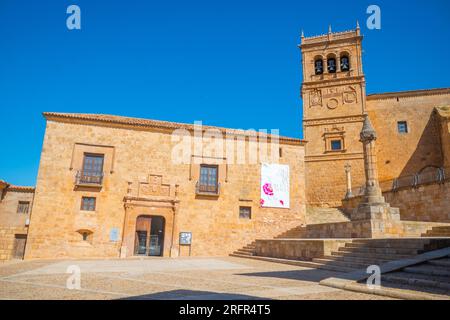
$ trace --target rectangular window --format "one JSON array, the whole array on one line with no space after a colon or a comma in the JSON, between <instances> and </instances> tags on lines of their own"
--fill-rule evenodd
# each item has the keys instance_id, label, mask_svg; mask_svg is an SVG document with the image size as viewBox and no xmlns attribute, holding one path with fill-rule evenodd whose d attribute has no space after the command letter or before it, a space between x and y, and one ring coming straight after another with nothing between
<instances>
[{"instance_id":1,"label":"rectangular window","mask_svg":"<svg viewBox=\"0 0 450 320\"><path fill-rule=\"evenodd\" d=\"M86 154L84 155L83 166L83 172L89 174L95 174L100 175L103 171L104 155L94 154Z\"/></svg>"},{"instance_id":2,"label":"rectangular window","mask_svg":"<svg viewBox=\"0 0 450 320\"><path fill-rule=\"evenodd\" d=\"M18 213L28 214L29 210L30 202L26 201L19 201L18 205L17 212Z\"/></svg>"},{"instance_id":3,"label":"rectangular window","mask_svg":"<svg viewBox=\"0 0 450 320\"><path fill-rule=\"evenodd\" d=\"M94 197L82 197L81 206L81 210L84 211L95 211L96 205L96 198Z\"/></svg>"},{"instance_id":4,"label":"rectangular window","mask_svg":"<svg viewBox=\"0 0 450 320\"><path fill-rule=\"evenodd\" d=\"M400 134L404 134L408 133L408 126L406 121L399 121L397 124L398 131Z\"/></svg>"},{"instance_id":5,"label":"rectangular window","mask_svg":"<svg viewBox=\"0 0 450 320\"><path fill-rule=\"evenodd\" d=\"M239 209L239 218L244 219L251 219L251 207L240 206Z\"/></svg>"},{"instance_id":6,"label":"rectangular window","mask_svg":"<svg viewBox=\"0 0 450 320\"><path fill-rule=\"evenodd\" d=\"M201 165L200 168L199 191L202 192L214 193L218 193L218 166L216 165Z\"/></svg>"},{"instance_id":7,"label":"rectangular window","mask_svg":"<svg viewBox=\"0 0 450 320\"><path fill-rule=\"evenodd\" d=\"M331 150L336 151L342 150L342 141L340 140L332 140L331 143Z\"/></svg>"}]
</instances>

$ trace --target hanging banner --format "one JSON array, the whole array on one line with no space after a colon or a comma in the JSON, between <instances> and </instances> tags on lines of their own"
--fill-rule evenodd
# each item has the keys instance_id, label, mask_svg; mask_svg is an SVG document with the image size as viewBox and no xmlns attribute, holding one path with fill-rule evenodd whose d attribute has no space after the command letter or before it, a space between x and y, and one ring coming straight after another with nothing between
<instances>
[{"instance_id":1,"label":"hanging banner","mask_svg":"<svg viewBox=\"0 0 450 320\"><path fill-rule=\"evenodd\" d=\"M289 167L288 165L270 164L263 163L261 167L261 198L260 203L261 207L270 208L279 208L290 209L290 200Z\"/></svg>"}]
</instances>

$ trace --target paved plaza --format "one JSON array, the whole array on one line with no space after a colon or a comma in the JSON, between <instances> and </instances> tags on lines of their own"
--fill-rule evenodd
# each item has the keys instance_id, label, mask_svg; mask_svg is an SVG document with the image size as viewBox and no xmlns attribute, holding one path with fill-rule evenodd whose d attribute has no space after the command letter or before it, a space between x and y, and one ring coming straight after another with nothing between
<instances>
[{"instance_id":1,"label":"paved plaza","mask_svg":"<svg viewBox=\"0 0 450 320\"><path fill-rule=\"evenodd\" d=\"M228 257L218 258L181 258L177 259L163 258L130 259L126 260L95 260L19 261L0 264L0 299L174 299L203 300L262 299L302 300L357 299L389 299L384 297L340 290L319 285L320 280L341 275L335 272L291 266L274 263ZM81 285L79 290L67 288L68 279L73 275L67 271L79 269L81 273Z\"/></svg>"}]
</instances>

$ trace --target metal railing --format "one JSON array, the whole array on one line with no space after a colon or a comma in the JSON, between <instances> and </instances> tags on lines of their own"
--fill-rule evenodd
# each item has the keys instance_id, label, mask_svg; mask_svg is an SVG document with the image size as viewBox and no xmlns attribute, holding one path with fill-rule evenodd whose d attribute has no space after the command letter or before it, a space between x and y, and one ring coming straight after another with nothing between
<instances>
[{"instance_id":1,"label":"metal railing","mask_svg":"<svg viewBox=\"0 0 450 320\"><path fill-rule=\"evenodd\" d=\"M77 171L76 177L75 180L76 185L86 186L101 186L103 182L104 173L103 172L91 171L87 171L83 170L81 171Z\"/></svg>"},{"instance_id":2,"label":"metal railing","mask_svg":"<svg viewBox=\"0 0 450 320\"><path fill-rule=\"evenodd\" d=\"M450 168L441 168L429 167L417 174L399 177L395 179L387 180L380 182L380 187L383 192L396 191L402 188L415 188L422 185L435 183L439 183L441 184L450 179ZM360 196L364 195L365 187L364 185L353 190L352 191L353 196Z\"/></svg>"},{"instance_id":3,"label":"metal railing","mask_svg":"<svg viewBox=\"0 0 450 320\"><path fill-rule=\"evenodd\" d=\"M196 194L199 195L211 195L218 196L220 193L220 183L218 183L215 185L210 185L200 184L198 181L196 184Z\"/></svg>"}]
</instances>

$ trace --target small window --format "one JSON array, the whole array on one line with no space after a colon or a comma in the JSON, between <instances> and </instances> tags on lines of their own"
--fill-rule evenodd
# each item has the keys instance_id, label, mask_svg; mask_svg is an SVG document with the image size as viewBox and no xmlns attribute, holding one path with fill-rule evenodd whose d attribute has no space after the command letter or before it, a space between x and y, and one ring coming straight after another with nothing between
<instances>
[{"instance_id":1,"label":"small window","mask_svg":"<svg viewBox=\"0 0 450 320\"><path fill-rule=\"evenodd\" d=\"M322 59L316 59L314 64L315 68L315 73L316 75L320 75L323 74L323 63Z\"/></svg>"},{"instance_id":2,"label":"small window","mask_svg":"<svg viewBox=\"0 0 450 320\"><path fill-rule=\"evenodd\" d=\"M239 218L244 219L251 219L251 207L248 207L242 206L240 207L239 208Z\"/></svg>"},{"instance_id":3,"label":"small window","mask_svg":"<svg viewBox=\"0 0 450 320\"><path fill-rule=\"evenodd\" d=\"M328 66L328 72L331 73L336 73L336 59L334 58L330 58L327 60Z\"/></svg>"},{"instance_id":4,"label":"small window","mask_svg":"<svg viewBox=\"0 0 450 320\"><path fill-rule=\"evenodd\" d=\"M77 230L78 234L81 235L81 239L82 241L92 243L92 238L93 232L89 230Z\"/></svg>"},{"instance_id":5,"label":"small window","mask_svg":"<svg viewBox=\"0 0 450 320\"><path fill-rule=\"evenodd\" d=\"M341 71L345 72L350 70L350 62L348 56L342 56L340 61L341 63L340 68L341 66Z\"/></svg>"},{"instance_id":6,"label":"small window","mask_svg":"<svg viewBox=\"0 0 450 320\"><path fill-rule=\"evenodd\" d=\"M279 148L279 157L282 158L283 156L283 152L282 148Z\"/></svg>"},{"instance_id":7,"label":"small window","mask_svg":"<svg viewBox=\"0 0 450 320\"><path fill-rule=\"evenodd\" d=\"M26 214L28 214L29 210L30 202L26 201L19 201L17 211L17 213Z\"/></svg>"},{"instance_id":8,"label":"small window","mask_svg":"<svg viewBox=\"0 0 450 320\"><path fill-rule=\"evenodd\" d=\"M86 211L95 211L96 205L96 198L94 197L82 197L81 206L81 210Z\"/></svg>"},{"instance_id":9,"label":"small window","mask_svg":"<svg viewBox=\"0 0 450 320\"><path fill-rule=\"evenodd\" d=\"M342 150L342 141L340 140L332 140L331 143L331 150L336 151Z\"/></svg>"},{"instance_id":10,"label":"small window","mask_svg":"<svg viewBox=\"0 0 450 320\"><path fill-rule=\"evenodd\" d=\"M406 121L400 121L397 123L398 131L400 134L404 134L408 133L408 126Z\"/></svg>"}]
</instances>

